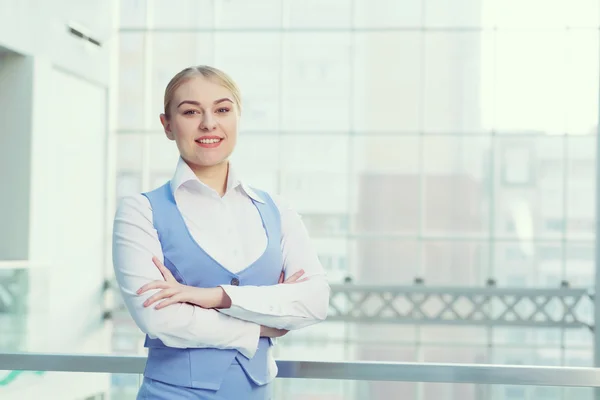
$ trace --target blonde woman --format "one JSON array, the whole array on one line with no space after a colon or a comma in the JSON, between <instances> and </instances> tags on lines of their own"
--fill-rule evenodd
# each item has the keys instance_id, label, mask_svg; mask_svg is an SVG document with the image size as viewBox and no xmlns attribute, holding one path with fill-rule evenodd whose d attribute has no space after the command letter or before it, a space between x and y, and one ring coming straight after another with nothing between
<instances>
[{"instance_id":1,"label":"blonde woman","mask_svg":"<svg viewBox=\"0 0 600 400\"><path fill-rule=\"evenodd\" d=\"M198 66L185 69L172 78L165 91L164 112L160 117L167 138L176 143L180 157L172 179L164 185L150 192L126 198L121 202L115 217L113 239L113 262L117 280L127 308L140 329L146 334L145 346L148 350L148 359L138 399L271 399L271 383L278 372L272 354L273 339L294 330L318 323L326 318L330 290L323 270L300 217L279 198L252 187L242 180L228 159L235 148L242 105L239 89L228 75L214 67Z\"/></svg>"}]
</instances>

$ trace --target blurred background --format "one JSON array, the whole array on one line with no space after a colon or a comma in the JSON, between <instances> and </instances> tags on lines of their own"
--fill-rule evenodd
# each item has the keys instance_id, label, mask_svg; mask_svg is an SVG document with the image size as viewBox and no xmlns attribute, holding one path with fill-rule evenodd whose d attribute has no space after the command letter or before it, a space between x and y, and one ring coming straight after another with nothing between
<instances>
[{"instance_id":1,"label":"blurred background","mask_svg":"<svg viewBox=\"0 0 600 400\"><path fill-rule=\"evenodd\" d=\"M233 160L250 184L286 197L301 214L334 288L329 321L285 336L277 347L277 358L342 361L354 360L582 366L594 366L593 293L596 276L596 207L600 0L479 0L96 0L0 0L0 295L0 352L27 352L144 354L142 335L120 304L119 294L112 289L111 232L114 209L122 197L156 188L172 177L178 155L175 145L164 137L159 120L165 86L173 75L189 65L208 64L225 70L240 84L244 102L240 139ZM593 390L497 386L279 379L275 388L276 398L296 400L339 399L593 399ZM0 371L0 399L134 399L139 376Z\"/></svg>"}]
</instances>

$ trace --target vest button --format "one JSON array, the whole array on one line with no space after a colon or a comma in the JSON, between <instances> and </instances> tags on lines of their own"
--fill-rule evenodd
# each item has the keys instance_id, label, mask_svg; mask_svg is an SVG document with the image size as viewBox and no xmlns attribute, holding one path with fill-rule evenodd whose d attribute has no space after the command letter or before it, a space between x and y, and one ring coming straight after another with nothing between
<instances>
[{"instance_id":1,"label":"vest button","mask_svg":"<svg viewBox=\"0 0 600 400\"><path fill-rule=\"evenodd\" d=\"M233 278L231 281L231 285L235 286L239 286L239 282L240 283L238 278Z\"/></svg>"}]
</instances>

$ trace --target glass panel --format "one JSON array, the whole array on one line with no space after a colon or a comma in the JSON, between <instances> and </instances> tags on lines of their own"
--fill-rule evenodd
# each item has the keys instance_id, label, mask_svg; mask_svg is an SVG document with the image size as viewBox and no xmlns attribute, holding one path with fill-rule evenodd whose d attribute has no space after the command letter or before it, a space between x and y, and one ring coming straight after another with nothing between
<instances>
[{"instance_id":1,"label":"glass panel","mask_svg":"<svg viewBox=\"0 0 600 400\"><path fill-rule=\"evenodd\" d=\"M555 288L559 287L563 271L563 248L561 242L546 242L539 244L529 241L521 241L517 242L495 242L493 276L500 287L551 287Z\"/></svg>"},{"instance_id":2,"label":"glass panel","mask_svg":"<svg viewBox=\"0 0 600 400\"><path fill-rule=\"evenodd\" d=\"M355 215L355 231L360 232L390 232L407 234L413 237L419 232L421 206L419 167L419 137L399 136L368 135L355 137L352 142L353 148L354 179L353 208Z\"/></svg>"},{"instance_id":3,"label":"glass panel","mask_svg":"<svg viewBox=\"0 0 600 400\"><path fill-rule=\"evenodd\" d=\"M486 27L491 26L490 21L483 18L485 15L482 8L489 7L490 0L481 0L477 1L469 0L454 0L450 2L443 0L423 0L423 11L425 18L425 27L451 27L455 28L478 27Z\"/></svg>"},{"instance_id":4,"label":"glass panel","mask_svg":"<svg viewBox=\"0 0 600 400\"><path fill-rule=\"evenodd\" d=\"M135 399L143 381L143 375L131 374L111 374L111 384L110 397L106 396L105 398L109 398L112 400L128 400Z\"/></svg>"},{"instance_id":5,"label":"glass panel","mask_svg":"<svg viewBox=\"0 0 600 400\"><path fill-rule=\"evenodd\" d=\"M582 243L567 243L565 250L565 263L566 263L564 280L565 279L570 282L571 286L575 287L592 288L595 274L595 255L594 244L591 242L584 242Z\"/></svg>"},{"instance_id":6,"label":"glass panel","mask_svg":"<svg viewBox=\"0 0 600 400\"><path fill-rule=\"evenodd\" d=\"M487 4L498 28L503 29L509 28L542 29L563 29L567 27L583 27L594 28L598 26L599 8L597 0L584 0L576 2L572 2L567 0L558 0L550 2L542 0L530 0L526 2L521 2L518 0L488 0L483 4ZM518 7L519 13L511 12L517 9L514 7ZM545 10L541 14L540 10Z\"/></svg>"},{"instance_id":7,"label":"glass panel","mask_svg":"<svg viewBox=\"0 0 600 400\"><path fill-rule=\"evenodd\" d=\"M490 276L491 271L490 258L490 246L488 242L480 241L475 242L466 240L453 241L449 242L433 240L422 243L424 258L424 277L426 285L439 286L474 286L481 287Z\"/></svg>"},{"instance_id":8,"label":"glass panel","mask_svg":"<svg viewBox=\"0 0 600 400\"><path fill-rule=\"evenodd\" d=\"M150 0L152 9L153 23L153 28L166 29L172 28L179 29L200 29L204 30L212 28L214 20L213 0L178 0L176 4L168 0Z\"/></svg>"},{"instance_id":9,"label":"glass panel","mask_svg":"<svg viewBox=\"0 0 600 400\"><path fill-rule=\"evenodd\" d=\"M345 0L288 0L289 6L287 17L290 26L294 27L327 28L348 28L351 26L352 6L353 2Z\"/></svg>"},{"instance_id":10,"label":"glass panel","mask_svg":"<svg viewBox=\"0 0 600 400\"><path fill-rule=\"evenodd\" d=\"M331 400L354 399L354 392L356 385L351 382L328 380L284 379L277 379L273 386L273 399L300 400L308 399Z\"/></svg>"},{"instance_id":11,"label":"glass panel","mask_svg":"<svg viewBox=\"0 0 600 400\"><path fill-rule=\"evenodd\" d=\"M566 83L566 115L567 133L572 134L596 134L598 121L598 106L599 76L598 72L599 68L599 38L597 30L587 31L569 30L566 39L566 71L563 79ZM596 20L600 12L590 13ZM570 5L569 9L578 9ZM596 2L596 7L600 2Z\"/></svg>"},{"instance_id":12,"label":"glass panel","mask_svg":"<svg viewBox=\"0 0 600 400\"><path fill-rule=\"evenodd\" d=\"M484 327L462 326L424 326L418 327L420 334L419 339L419 343L425 347L424 362L479 363L487 363L488 358L486 354L487 350L485 347L489 341L489 329ZM457 311L467 311L472 309L470 303L462 302L458 301L454 307ZM464 351L465 355L457 354L457 352L462 353Z\"/></svg>"},{"instance_id":13,"label":"glass panel","mask_svg":"<svg viewBox=\"0 0 600 400\"><path fill-rule=\"evenodd\" d=\"M564 230L564 175L565 171L564 142L563 137L525 137L519 138L499 137L495 142L494 205L496 235L503 238L516 238L523 240L540 237L551 238L562 237Z\"/></svg>"},{"instance_id":14,"label":"glass panel","mask_svg":"<svg viewBox=\"0 0 600 400\"><path fill-rule=\"evenodd\" d=\"M117 170L121 172L141 172L144 147L145 133L132 133L130 134L123 134L117 135Z\"/></svg>"},{"instance_id":15,"label":"glass panel","mask_svg":"<svg viewBox=\"0 0 600 400\"><path fill-rule=\"evenodd\" d=\"M567 350L564 357L565 359L565 363L564 365L572 367L588 367L586 368L594 367L594 359L592 348L584 350Z\"/></svg>"},{"instance_id":16,"label":"glass panel","mask_svg":"<svg viewBox=\"0 0 600 400\"><path fill-rule=\"evenodd\" d=\"M347 213L348 185L348 177L346 173L332 172L304 171L288 171L282 172L281 183L281 193L285 199L289 199L289 203L292 204L294 209L301 214L309 213L343 214Z\"/></svg>"},{"instance_id":17,"label":"glass panel","mask_svg":"<svg viewBox=\"0 0 600 400\"><path fill-rule=\"evenodd\" d=\"M232 158L242 171L247 171L252 177L256 173L269 171L276 175L279 168L280 156L279 149L281 137L275 133L264 134L252 132L241 132L238 138L238 142Z\"/></svg>"},{"instance_id":18,"label":"glass panel","mask_svg":"<svg viewBox=\"0 0 600 400\"><path fill-rule=\"evenodd\" d=\"M155 176L160 175L166 177L167 180L171 178L177 165L179 157L179 152L177 146L174 141L169 140L164 134L147 135L148 144L149 158L151 160L150 169L151 176ZM165 184L164 180L160 185ZM157 187L153 185L152 187Z\"/></svg>"},{"instance_id":19,"label":"glass panel","mask_svg":"<svg viewBox=\"0 0 600 400\"><path fill-rule=\"evenodd\" d=\"M284 35L283 89L282 120L284 130L301 131L334 131L341 132L349 130L351 96L350 73L351 54L350 49L351 35L347 33L340 34L336 33L321 34L311 33L292 33Z\"/></svg>"},{"instance_id":20,"label":"glass panel","mask_svg":"<svg viewBox=\"0 0 600 400\"><path fill-rule=\"evenodd\" d=\"M371 32L367 33L357 32L355 36L355 44L353 58L355 64L352 123L355 130L368 133L399 131L418 132L422 126L421 112L423 97L421 85L422 77L422 34L417 32Z\"/></svg>"},{"instance_id":21,"label":"glass panel","mask_svg":"<svg viewBox=\"0 0 600 400\"><path fill-rule=\"evenodd\" d=\"M143 0L121 0L118 2L119 6L119 21L121 28L144 28L146 25L146 13L147 1Z\"/></svg>"},{"instance_id":22,"label":"glass panel","mask_svg":"<svg viewBox=\"0 0 600 400\"><path fill-rule=\"evenodd\" d=\"M217 8L217 15L216 26L219 28L248 29L257 28L259 29L280 27L282 23L282 10L284 2L280 0L257 0L250 2L243 0L227 0L223 1L214 1Z\"/></svg>"},{"instance_id":23,"label":"glass panel","mask_svg":"<svg viewBox=\"0 0 600 400\"><path fill-rule=\"evenodd\" d=\"M422 23L423 6L422 5L423 0L404 0L400 2L396 0L379 0L375 8L370 0L355 0L355 25L360 28L365 27L381 28L384 27L420 27Z\"/></svg>"},{"instance_id":24,"label":"glass panel","mask_svg":"<svg viewBox=\"0 0 600 400\"><path fill-rule=\"evenodd\" d=\"M421 270L419 251L419 245L416 240L375 237L370 238L366 236L355 239L352 244L352 255L350 271L354 282L362 284L408 285L413 283L416 276L420 276Z\"/></svg>"},{"instance_id":25,"label":"glass panel","mask_svg":"<svg viewBox=\"0 0 600 400\"><path fill-rule=\"evenodd\" d=\"M450 133L463 132L476 132L489 131L491 127L484 127L481 120L482 86L481 88L480 72L488 54L482 50L493 44L493 36L487 33L473 32L429 32L425 35L424 50L423 125L423 131L428 132Z\"/></svg>"},{"instance_id":26,"label":"glass panel","mask_svg":"<svg viewBox=\"0 0 600 400\"><path fill-rule=\"evenodd\" d=\"M143 153L145 145L144 142L146 138L142 132L137 134L121 134L117 135L117 166L116 193L117 199L142 192L142 163Z\"/></svg>"},{"instance_id":27,"label":"glass panel","mask_svg":"<svg viewBox=\"0 0 600 400\"><path fill-rule=\"evenodd\" d=\"M216 66L221 68L234 78L239 86L242 93L242 112L241 125L242 129L267 133L271 131L276 131L280 128L281 108L281 79L280 75L281 53L281 44L282 38L280 34L266 33L217 33L216 38Z\"/></svg>"},{"instance_id":28,"label":"glass panel","mask_svg":"<svg viewBox=\"0 0 600 400\"><path fill-rule=\"evenodd\" d=\"M583 27L597 29L599 25L600 11L600 2L597 0L581 0L575 3L564 0L567 4L564 10L567 24L571 27ZM593 53L597 58L598 52L594 51ZM597 38L598 35L590 31ZM598 74L594 74L596 79L598 78Z\"/></svg>"},{"instance_id":29,"label":"glass panel","mask_svg":"<svg viewBox=\"0 0 600 400\"><path fill-rule=\"evenodd\" d=\"M267 134L263 134L255 132L240 132L238 138L238 142L235 150L231 157L234 167L241 177L244 180L252 186L275 193L279 193L279 176L280 178L279 163L280 156L279 147L279 137L275 132Z\"/></svg>"},{"instance_id":30,"label":"glass panel","mask_svg":"<svg viewBox=\"0 0 600 400\"><path fill-rule=\"evenodd\" d=\"M462 136L440 137L431 137L427 136L422 138L423 142L424 194L423 204L424 210L424 230L426 234L439 235L488 237L490 232L490 191L489 178L490 174L488 161L491 149L491 142L489 137L466 137Z\"/></svg>"},{"instance_id":31,"label":"glass panel","mask_svg":"<svg viewBox=\"0 0 600 400\"><path fill-rule=\"evenodd\" d=\"M142 100L146 94L144 87L144 60L145 38L144 34L134 33L121 33L119 36L119 91L118 124L119 129L138 129L143 127L144 109L144 104Z\"/></svg>"},{"instance_id":32,"label":"glass panel","mask_svg":"<svg viewBox=\"0 0 600 400\"><path fill-rule=\"evenodd\" d=\"M496 60L493 66L484 67L482 71L484 84L492 84L494 95L484 97L484 109L496 111L488 114L489 119L487 127L494 127L497 131L508 134L520 134L527 132L542 134L558 134L566 132L566 105L573 101L566 96L571 79L566 77L565 44L566 36L565 32L508 32L498 31L495 38ZM533 47L536 51L532 52Z\"/></svg>"},{"instance_id":33,"label":"glass panel","mask_svg":"<svg viewBox=\"0 0 600 400\"><path fill-rule=\"evenodd\" d=\"M28 336L27 322L28 318L28 306L29 298L31 294L29 288L30 284L29 279L29 273L26 268L21 269L15 268L14 269L4 268L0 265L0 351L13 352L22 351L26 349Z\"/></svg>"},{"instance_id":34,"label":"glass panel","mask_svg":"<svg viewBox=\"0 0 600 400\"><path fill-rule=\"evenodd\" d=\"M485 386L481 385L459 384L426 383L424 383L422 391L424 399L445 399L478 400L485 392Z\"/></svg>"},{"instance_id":35,"label":"glass panel","mask_svg":"<svg viewBox=\"0 0 600 400\"><path fill-rule=\"evenodd\" d=\"M107 398L111 390L111 375L99 373L57 372L15 371L0 371L0 399L5 400L38 399L66 399L81 400L93 398Z\"/></svg>"},{"instance_id":36,"label":"glass panel","mask_svg":"<svg viewBox=\"0 0 600 400\"><path fill-rule=\"evenodd\" d=\"M566 183L566 234L568 239L589 240L594 239L595 219L595 191L597 182L596 173L596 134L584 136L569 136L567 144Z\"/></svg>"},{"instance_id":37,"label":"glass panel","mask_svg":"<svg viewBox=\"0 0 600 400\"><path fill-rule=\"evenodd\" d=\"M389 382L367 381L339 381L311 379L280 379L275 382L273 394L275 398L282 398L294 400L314 399L331 400L357 400L361 399L382 400L397 398L400 393L402 400L479 400L483 399L506 400L556 400L565 399L592 400L594 391L590 388L572 388L496 385L466 384L437 383Z\"/></svg>"},{"instance_id":38,"label":"glass panel","mask_svg":"<svg viewBox=\"0 0 600 400\"><path fill-rule=\"evenodd\" d=\"M302 214L306 213L313 214L319 213L343 215L348 213L349 185L349 177L347 172L349 139L347 135L330 135L322 133L302 133L285 135L281 137L280 153L281 157L282 181L281 193L294 204L294 208Z\"/></svg>"},{"instance_id":39,"label":"glass panel","mask_svg":"<svg viewBox=\"0 0 600 400\"><path fill-rule=\"evenodd\" d=\"M302 219L312 238L312 243L327 274L328 279L330 283L342 283L347 277L351 276L350 271L349 257L350 253L350 244L347 238L324 238L318 236L326 236L334 232L329 230L322 231L319 229L321 224L327 224L331 221L334 221L344 217L339 215L317 214L303 214Z\"/></svg>"}]
</instances>

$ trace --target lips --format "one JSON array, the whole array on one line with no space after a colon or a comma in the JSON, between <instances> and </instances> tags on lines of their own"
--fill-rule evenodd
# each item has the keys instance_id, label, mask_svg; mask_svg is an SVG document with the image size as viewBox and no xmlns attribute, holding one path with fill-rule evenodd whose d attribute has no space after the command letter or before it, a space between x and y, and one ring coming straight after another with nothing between
<instances>
[{"instance_id":1,"label":"lips","mask_svg":"<svg viewBox=\"0 0 600 400\"><path fill-rule=\"evenodd\" d=\"M213 148L219 146L220 144L223 140L223 138L216 136L204 136L195 140L195 141L200 147L209 148Z\"/></svg>"}]
</instances>

